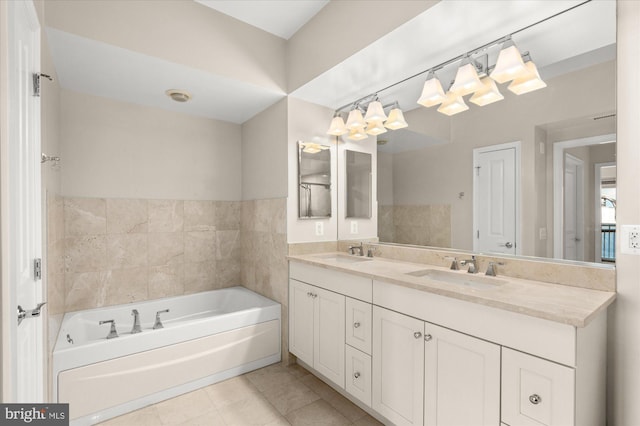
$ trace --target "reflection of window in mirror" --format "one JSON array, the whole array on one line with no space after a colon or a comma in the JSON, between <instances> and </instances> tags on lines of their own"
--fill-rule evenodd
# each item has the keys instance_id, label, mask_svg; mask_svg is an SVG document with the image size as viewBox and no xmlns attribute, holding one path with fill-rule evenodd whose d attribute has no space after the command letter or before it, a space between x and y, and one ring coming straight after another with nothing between
<instances>
[{"instance_id":1,"label":"reflection of window in mirror","mask_svg":"<svg viewBox=\"0 0 640 426\"><path fill-rule=\"evenodd\" d=\"M346 218L371 218L371 201L372 179L372 155L367 153L345 150L346 160Z\"/></svg>"},{"instance_id":2,"label":"reflection of window in mirror","mask_svg":"<svg viewBox=\"0 0 640 426\"><path fill-rule=\"evenodd\" d=\"M326 218L331 217L331 154L330 147L311 142L303 142L298 142L299 196L299 218L303 219L314 218Z\"/></svg>"}]
</instances>

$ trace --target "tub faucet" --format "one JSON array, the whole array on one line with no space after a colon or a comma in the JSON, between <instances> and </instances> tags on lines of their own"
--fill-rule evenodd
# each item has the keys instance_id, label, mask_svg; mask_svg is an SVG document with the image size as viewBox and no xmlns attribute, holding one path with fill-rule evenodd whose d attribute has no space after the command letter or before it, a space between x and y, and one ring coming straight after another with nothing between
<instances>
[{"instance_id":1,"label":"tub faucet","mask_svg":"<svg viewBox=\"0 0 640 426\"><path fill-rule=\"evenodd\" d=\"M468 265L468 273L472 273L474 274L478 272L477 265L477 261L476 256L472 256L472 258L470 259L462 260L460 261L460 265Z\"/></svg>"},{"instance_id":2,"label":"tub faucet","mask_svg":"<svg viewBox=\"0 0 640 426\"><path fill-rule=\"evenodd\" d=\"M165 309L165 310L158 311L156 314L155 321L153 328L154 330L164 328L160 318L160 314L164 313L168 313L170 311L169 309Z\"/></svg>"},{"instance_id":3,"label":"tub faucet","mask_svg":"<svg viewBox=\"0 0 640 426\"><path fill-rule=\"evenodd\" d=\"M139 333L142 331L141 329L139 317L139 313L137 309L132 309L131 314L133 317L134 315L134 319L133 328L132 326L131 334Z\"/></svg>"},{"instance_id":4,"label":"tub faucet","mask_svg":"<svg viewBox=\"0 0 640 426\"><path fill-rule=\"evenodd\" d=\"M112 320L103 320L99 321L99 325L105 324L106 323L110 323L111 325L109 333L106 338L109 339L115 338L119 337L116 329L116 325L115 320L111 319Z\"/></svg>"}]
</instances>

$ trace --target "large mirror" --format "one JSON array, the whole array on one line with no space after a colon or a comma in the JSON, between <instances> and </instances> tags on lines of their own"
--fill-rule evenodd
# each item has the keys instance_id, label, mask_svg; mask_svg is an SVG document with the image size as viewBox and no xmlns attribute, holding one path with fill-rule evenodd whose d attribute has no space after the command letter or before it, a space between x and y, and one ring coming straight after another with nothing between
<instances>
[{"instance_id":1,"label":"large mirror","mask_svg":"<svg viewBox=\"0 0 640 426\"><path fill-rule=\"evenodd\" d=\"M345 150L346 176L346 218L371 218L372 180L372 154L349 150Z\"/></svg>"},{"instance_id":2,"label":"large mirror","mask_svg":"<svg viewBox=\"0 0 640 426\"><path fill-rule=\"evenodd\" d=\"M553 44L565 45L564 53L538 69L547 88L519 96L507 90L507 84L498 85L505 100L481 107L470 105L469 110L449 117L437 112L435 108L416 108L404 113L410 128L386 133L377 137L378 236L381 242L448 248L485 253L499 253L611 264L615 262L616 151L615 84L615 14L607 14L614 22L602 21L598 24L607 28L608 45L594 41L594 47L570 53L566 40L548 40L531 52L531 56L549 54L557 47ZM534 40L534 32L521 36L521 47ZM578 21L571 24L572 29L589 26L594 23ZM512 185L512 198L504 197L504 188ZM548 29L555 25L552 19L545 23Z\"/></svg>"},{"instance_id":3,"label":"large mirror","mask_svg":"<svg viewBox=\"0 0 640 426\"><path fill-rule=\"evenodd\" d=\"M319 144L312 142L308 142L298 141L298 188L299 202L298 215L300 219L324 218L331 217L331 151L329 146Z\"/></svg>"}]
</instances>

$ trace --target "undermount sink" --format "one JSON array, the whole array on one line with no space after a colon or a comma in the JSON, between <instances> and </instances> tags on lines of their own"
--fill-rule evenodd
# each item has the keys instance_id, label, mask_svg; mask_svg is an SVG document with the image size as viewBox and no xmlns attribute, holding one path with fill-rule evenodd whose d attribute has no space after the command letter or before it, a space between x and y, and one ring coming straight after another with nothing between
<instances>
[{"instance_id":1,"label":"undermount sink","mask_svg":"<svg viewBox=\"0 0 640 426\"><path fill-rule=\"evenodd\" d=\"M316 257L324 260L328 260L335 261L339 263L356 263L373 260L368 257L348 255L346 254L328 254L324 255L320 255Z\"/></svg>"},{"instance_id":2,"label":"undermount sink","mask_svg":"<svg viewBox=\"0 0 640 426\"><path fill-rule=\"evenodd\" d=\"M436 281L445 283L470 287L478 289L494 289L506 282L506 281L490 277L480 276L469 274L465 272L453 272L431 269L426 269L405 273L408 275L419 277L424 277Z\"/></svg>"}]
</instances>

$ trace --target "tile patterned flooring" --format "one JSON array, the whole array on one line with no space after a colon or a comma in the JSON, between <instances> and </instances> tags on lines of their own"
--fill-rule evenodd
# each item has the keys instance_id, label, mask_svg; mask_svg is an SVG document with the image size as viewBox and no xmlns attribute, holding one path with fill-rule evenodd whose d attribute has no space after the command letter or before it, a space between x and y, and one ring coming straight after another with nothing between
<instances>
[{"instance_id":1,"label":"tile patterned flooring","mask_svg":"<svg viewBox=\"0 0 640 426\"><path fill-rule=\"evenodd\" d=\"M261 425L267 426L286 425L380 425L380 423L299 365L284 366L279 363L152 405L102 423L101 426L238 426Z\"/></svg>"}]
</instances>

